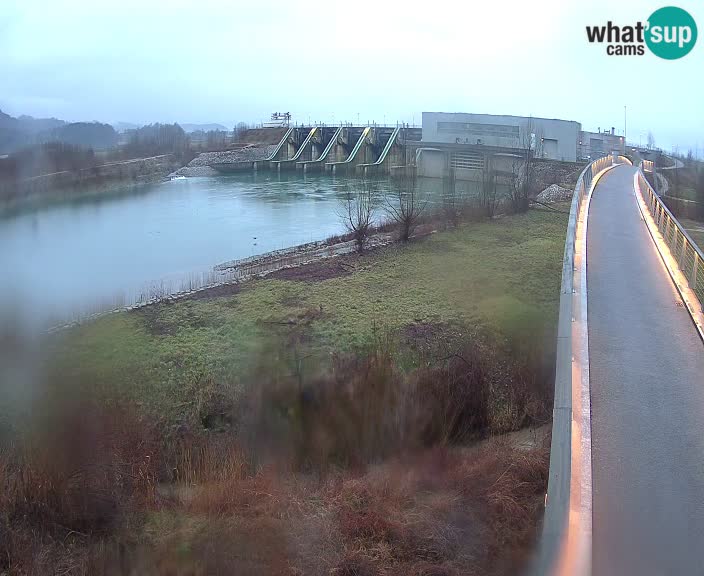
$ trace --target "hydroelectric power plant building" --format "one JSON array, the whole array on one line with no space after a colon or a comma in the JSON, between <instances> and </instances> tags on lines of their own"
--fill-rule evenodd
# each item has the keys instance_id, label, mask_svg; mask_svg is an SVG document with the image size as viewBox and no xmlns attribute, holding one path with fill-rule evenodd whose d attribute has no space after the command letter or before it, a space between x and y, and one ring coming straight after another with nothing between
<instances>
[{"instance_id":1,"label":"hydroelectric power plant building","mask_svg":"<svg viewBox=\"0 0 704 576\"><path fill-rule=\"evenodd\" d=\"M371 176L375 174L398 175L414 173L421 177L445 178L452 172L457 179L481 180L483 170L490 164L498 173L513 174L522 157L530 154L537 159L570 162L591 159L613 152L623 153L624 146L623 137L616 135L614 130L594 133L582 131L580 123L566 120L528 117L462 113L424 112L422 116L422 129L404 124L392 126L366 125L290 125L290 118L275 128L282 131L281 140L264 154L259 153L263 148L254 149L252 154L241 152L208 165L221 172L269 169L279 171L321 172L339 175Z\"/></svg>"},{"instance_id":2,"label":"hydroelectric power plant building","mask_svg":"<svg viewBox=\"0 0 704 576\"><path fill-rule=\"evenodd\" d=\"M458 179L474 179L490 157L498 170L509 170L516 158L530 150L536 158L569 162L600 156L615 151L623 154L624 146L623 137L615 135L615 130L594 133L582 131L580 122L566 120L516 116L462 113L424 112L422 118L422 141L416 153L417 174L421 177L441 177L453 169Z\"/></svg>"}]
</instances>

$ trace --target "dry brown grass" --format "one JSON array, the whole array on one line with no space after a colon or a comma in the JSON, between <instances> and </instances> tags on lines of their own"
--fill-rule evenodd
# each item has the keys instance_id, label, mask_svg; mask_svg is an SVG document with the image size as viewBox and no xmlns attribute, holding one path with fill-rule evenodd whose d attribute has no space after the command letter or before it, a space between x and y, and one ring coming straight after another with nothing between
<instances>
[{"instance_id":1,"label":"dry brown grass","mask_svg":"<svg viewBox=\"0 0 704 576\"><path fill-rule=\"evenodd\" d=\"M5 444L0 460L0 566L16 574L84 573L92 558L104 548L106 540L129 529L135 521L136 512L150 509L155 505L159 451L153 427L137 416L134 407L108 405L90 401L53 398L51 411L44 413L11 444Z\"/></svg>"},{"instance_id":2,"label":"dry brown grass","mask_svg":"<svg viewBox=\"0 0 704 576\"><path fill-rule=\"evenodd\" d=\"M329 369L309 378L269 369L237 410L235 428L220 433L165 429L140 417L138 407L95 400L64 402L52 395L37 411L37 421L7 444L0 462L0 572L11 574L320 574L448 575L461 574L510 574L522 562L533 541L547 479L547 448L521 452L504 440L482 440L491 424L491 399L497 379L485 348L473 345L408 375L396 366L388 341L382 335L366 355L336 356ZM532 393L521 367L510 374L513 381L526 381L513 400L523 407L515 413L525 415Z\"/></svg>"},{"instance_id":3,"label":"dry brown grass","mask_svg":"<svg viewBox=\"0 0 704 576\"><path fill-rule=\"evenodd\" d=\"M3 510L10 520L18 520L81 532L96 532L109 531L126 505L144 505L153 500L157 474L156 465L157 448L150 427L141 422L129 409L86 403L78 403L69 407L66 413L44 421L41 428L31 430L18 449L4 459Z\"/></svg>"},{"instance_id":4,"label":"dry brown grass","mask_svg":"<svg viewBox=\"0 0 704 576\"><path fill-rule=\"evenodd\" d=\"M140 538L130 538L124 525L110 535L88 534L64 544L68 531L55 538L29 531L24 538L10 525L13 538L6 567L13 573L49 574L58 562L72 574L111 573L211 574L218 573L281 574L512 574L521 564L533 543L547 476L547 451L543 448L524 453L497 439L474 448L431 448L372 467L361 473L343 469L316 480L310 475L267 470L231 479L225 477L189 485L175 484L170 494L161 498L154 513L172 518L172 524L132 524ZM233 470L240 467L239 456L234 456Z\"/></svg>"}]
</instances>

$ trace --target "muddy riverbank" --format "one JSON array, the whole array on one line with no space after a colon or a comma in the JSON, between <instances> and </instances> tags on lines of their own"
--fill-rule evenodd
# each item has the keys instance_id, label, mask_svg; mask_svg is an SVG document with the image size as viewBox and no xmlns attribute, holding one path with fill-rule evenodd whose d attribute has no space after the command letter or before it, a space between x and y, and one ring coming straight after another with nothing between
<instances>
[{"instance_id":1,"label":"muddy riverbank","mask_svg":"<svg viewBox=\"0 0 704 576\"><path fill-rule=\"evenodd\" d=\"M70 321L52 326L47 332L53 332L69 328L85 322L91 321L105 315L132 310L163 302L206 297L237 292L239 284L254 278L261 278L271 275L284 278L298 276L302 279L334 276L336 266L327 264L330 259L357 254L355 240L345 240L340 242L332 243L326 241L312 242L251 257L226 262L216 266L210 272L184 280L180 289L161 292L158 288L143 293L143 297L133 304L117 306L108 310L98 311ZM392 243L395 235L388 232L378 232L369 238L366 250L373 250ZM291 270L301 270L298 274Z\"/></svg>"}]
</instances>

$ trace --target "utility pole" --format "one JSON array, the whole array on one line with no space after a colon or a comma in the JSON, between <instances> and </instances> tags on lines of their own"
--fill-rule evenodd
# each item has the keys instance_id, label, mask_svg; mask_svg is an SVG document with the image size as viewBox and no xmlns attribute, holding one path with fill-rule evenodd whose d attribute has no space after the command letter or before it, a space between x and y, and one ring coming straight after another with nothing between
<instances>
[{"instance_id":1,"label":"utility pole","mask_svg":"<svg viewBox=\"0 0 704 576\"><path fill-rule=\"evenodd\" d=\"M624 143L627 143L627 107L628 106L624 105Z\"/></svg>"}]
</instances>

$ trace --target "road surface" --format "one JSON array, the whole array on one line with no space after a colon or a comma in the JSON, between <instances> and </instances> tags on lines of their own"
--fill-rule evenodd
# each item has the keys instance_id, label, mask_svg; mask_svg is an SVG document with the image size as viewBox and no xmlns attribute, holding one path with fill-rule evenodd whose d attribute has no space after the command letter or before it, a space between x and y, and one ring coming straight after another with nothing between
<instances>
[{"instance_id":1,"label":"road surface","mask_svg":"<svg viewBox=\"0 0 704 576\"><path fill-rule=\"evenodd\" d=\"M704 576L704 346L665 269L642 220L633 193L634 166L619 166L604 174L593 192L588 223L588 253L587 258L588 316L592 418L593 503L593 576Z\"/></svg>"}]
</instances>

